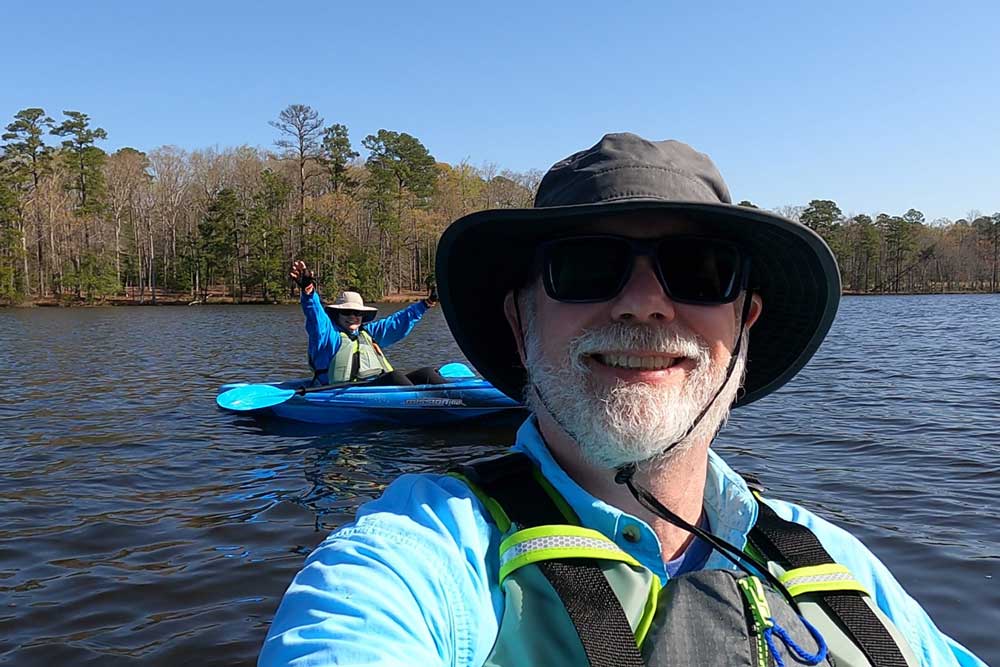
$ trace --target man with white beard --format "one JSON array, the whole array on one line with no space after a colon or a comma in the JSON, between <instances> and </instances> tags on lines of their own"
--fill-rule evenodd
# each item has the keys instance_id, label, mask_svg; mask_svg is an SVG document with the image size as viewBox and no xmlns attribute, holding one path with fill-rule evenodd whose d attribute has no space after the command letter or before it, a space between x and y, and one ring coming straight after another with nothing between
<instances>
[{"instance_id":1,"label":"man with white beard","mask_svg":"<svg viewBox=\"0 0 1000 667\"><path fill-rule=\"evenodd\" d=\"M652 142L630 134L614 134L554 165L541 182L533 208L484 211L463 217L448 228L439 243L436 272L444 314L461 349L483 376L509 395L524 398L532 411L509 455L460 467L448 475L403 475L318 547L288 588L260 655L260 665L503 665L758 666L794 664L851 666L982 665L980 660L940 631L873 554L852 536L799 506L754 492L709 446L731 410L763 397L790 380L819 347L835 316L841 286L834 257L821 238L801 225L763 211L733 206L726 186L709 158L676 141Z\"/></svg>"},{"instance_id":2,"label":"man with white beard","mask_svg":"<svg viewBox=\"0 0 1000 667\"><path fill-rule=\"evenodd\" d=\"M707 342L675 321L665 327L617 322L600 329L587 331L570 341L562 364L546 362L542 354L542 337L534 299L530 296L519 302L527 329L525 338L525 368L529 370L531 389L524 398L535 414L558 416L562 432L571 433L582 455L592 464L606 468L615 468L634 461L659 462L678 455L698 439L707 443L724 420L740 384L731 379L709 419L703 419L697 432L685 437L686 432L723 378L723 369L712 366ZM592 372L585 361L597 351L610 349L626 351L646 350L695 360L695 366L683 386L661 387L652 382L628 382L617 378L614 385L597 394L591 382ZM737 362L737 375L741 375L746 353L745 348ZM652 357L639 357L644 362Z\"/></svg>"}]
</instances>

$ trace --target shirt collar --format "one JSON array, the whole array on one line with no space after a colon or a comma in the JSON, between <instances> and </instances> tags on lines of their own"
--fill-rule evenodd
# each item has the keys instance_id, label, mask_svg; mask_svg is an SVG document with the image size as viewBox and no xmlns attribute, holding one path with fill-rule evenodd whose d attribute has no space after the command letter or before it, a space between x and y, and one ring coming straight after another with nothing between
<instances>
[{"instance_id":1,"label":"shirt collar","mask_svg":"<svg viewBox=\"0 0 1000 667\"><path fill-rule=\"evenodd\" d=\"M645 522L594 497L577 484L556 462L539 432L536 418L533 414L519 429L513 450L525 453L538 465L541 472L575 512L584 526L598 531L617 543L647 567L664 577L660 543L652 530ZM748 532L756 521L757 509L756 502L745 481L724 462L711 448L708 454L708 471L704 493L704 509L713 534L741 549L745 547ZM707 569L731 569L730 561L714 550L706 565ZM627 526L638 527L641 538L637 543L623 542L620 537Z\"/></svg>"}]
</instances>

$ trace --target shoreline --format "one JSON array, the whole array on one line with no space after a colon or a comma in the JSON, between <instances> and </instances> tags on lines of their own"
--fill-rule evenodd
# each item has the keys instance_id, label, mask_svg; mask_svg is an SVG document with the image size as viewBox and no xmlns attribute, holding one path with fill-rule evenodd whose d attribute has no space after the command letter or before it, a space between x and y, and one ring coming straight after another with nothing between
<instances>
[{"instance_id":1,"label":"shoreline","mask_svg":"<svg viewBox=\"0 0 1000 667\"><path fill-rule=\"evenodd\" d=\"M233 305L285 305L298 303L297 299L289 298L276 301L267 301L257 298L244 298L238 301L235 297L219 296L210 296L205 300L194 300L188 295L165 294L158 295L155 301L148 297L142 300L134 297L118 296L90 302L84 299L57 299L51 297L33 301L27 301L16 304L0 304L0 308L70 308L160 306ZM980 291L915 292L882 293L843 291L841 297L934 296L972 295L990 295L998 292ZM426 291L405 291L388 294L371 302L391 304L413 303L426 297Z\"/></svg>"},{"instance_id":2,"label":"shoreline","mask_svg":"<svg viewBox=\"0 0 1000 667\"><path fill-rule=\"evenodd\" d=\"M0 308L77 308L110 307L163 306L231 305L286 305L299 303L296 298L288 298L276 301L250 297L238 300L234 297L224 296L209 296L206 300L194 299L188 294L182 295L167 293L156 297L155 301L148 296L141 300L135 297L121 296L107 297L99 300L89 301L85 299L59 299L51 297L13 304L0 304ZM388 294L379 299L374 299L372 303L386 303L395 304L416 302L428 296L425 291L406 291Z\"/></svg>"}]
</instances>

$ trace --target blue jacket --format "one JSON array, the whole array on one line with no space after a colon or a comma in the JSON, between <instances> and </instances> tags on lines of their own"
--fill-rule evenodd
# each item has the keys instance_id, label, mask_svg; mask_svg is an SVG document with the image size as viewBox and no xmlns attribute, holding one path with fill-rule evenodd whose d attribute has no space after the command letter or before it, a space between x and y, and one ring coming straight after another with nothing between
<instances>
[{"instance_id":1,"label":"blue jacket","mask_svg":"<svg viewBox=\"0 0 1000 667\"><path fill-rule=\"evenodd\" d=\"M319 382L327 384L329 380L326 372L341 343L340 328L335 325L327 314L320 299L318 291L314 289L311 295L302 294L300 300L306 319L305 324L309 340L308 352L310 364L314 370L322 370L317 376ZM427 305L422 300L388 316L366 324L362 327L380 347L386 348L406 337L428 309Z\"/></svg>"},{"instance_id":2,"label":"blue jacket","mask_svg":"<svg viewBox=\"0 0 1000 667\"><path fill-rule=\"evenodd\" d=\"M495 643L504 605L499 583L498 549L501 536L486 510L465 484L447 475L404 475L388 486L381 497L360 507L355 520L333 533L309 556L304 567L294 578L277 611L258 661L261 667L343 665L480 667ZM906 638L920 662L927 667L962 666L986 667L973 654L938 629L919 604L905 592L885 566L852 535L794 504L768 499L768 504L784 519L808 526L836 561L848 567ZM666 582L669 576L662 560L659 540L648 524L589 495L560 468L543 443L533 417L520 428L514 449L530 456L587 527L600 531ZM757 505L745 482L711 450L704 499L705 514L714 534L741 548L757 516ZM693 568L735 569L729 561L714 550L704 563ZM638 543L624 538L624 530L640 532Z\"/></svg>"}]
</instances>

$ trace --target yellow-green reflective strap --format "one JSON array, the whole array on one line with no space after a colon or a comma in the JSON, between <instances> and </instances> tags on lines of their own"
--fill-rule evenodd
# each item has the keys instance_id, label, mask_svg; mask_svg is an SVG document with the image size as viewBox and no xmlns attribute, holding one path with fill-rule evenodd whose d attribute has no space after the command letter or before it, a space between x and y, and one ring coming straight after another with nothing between
<instances>
[{"instance_id":1,"label":"yellow-green reflective strap","mask_svg":"<svg viewBox=\"0 0 1000 667\"><path fill-rule=\"evenodd\" d=\"M502 541L500 547L500 579L501 583L514 571L523 566L541 561L568 558L594 558L624 562L635 567L641 567L637 561L619 548L614 542L595 530L568 525L534 527L516 532Z\"/></svg>"},{"instance_id":2,"label":"yellow-green reflective strap","mask_svg":"<svg viewBox=\"0 0 1000 667\"><path fill-rule=\"evenodd\" d=\"M661 591L660 578L654 575L651 579L650 589L643 612L642 616L635 630L637 645L641 647L652 625L655 614L657 610L660 591Z\"/></svg>"},{"instance_id":3,"label":"yellow-green reflective strap","mask_svg":"<svg viewBox=\"0 0 1000 667\"><path fill-rule=\"evenodd\" d=\"M797 597L803 594L813 592L840 591L857 591L867 595L868 591L856 580L848 569L841 564L827 564L803 567L789 570L779 578L793 597Z\"/></svg>"}]
</instances>

